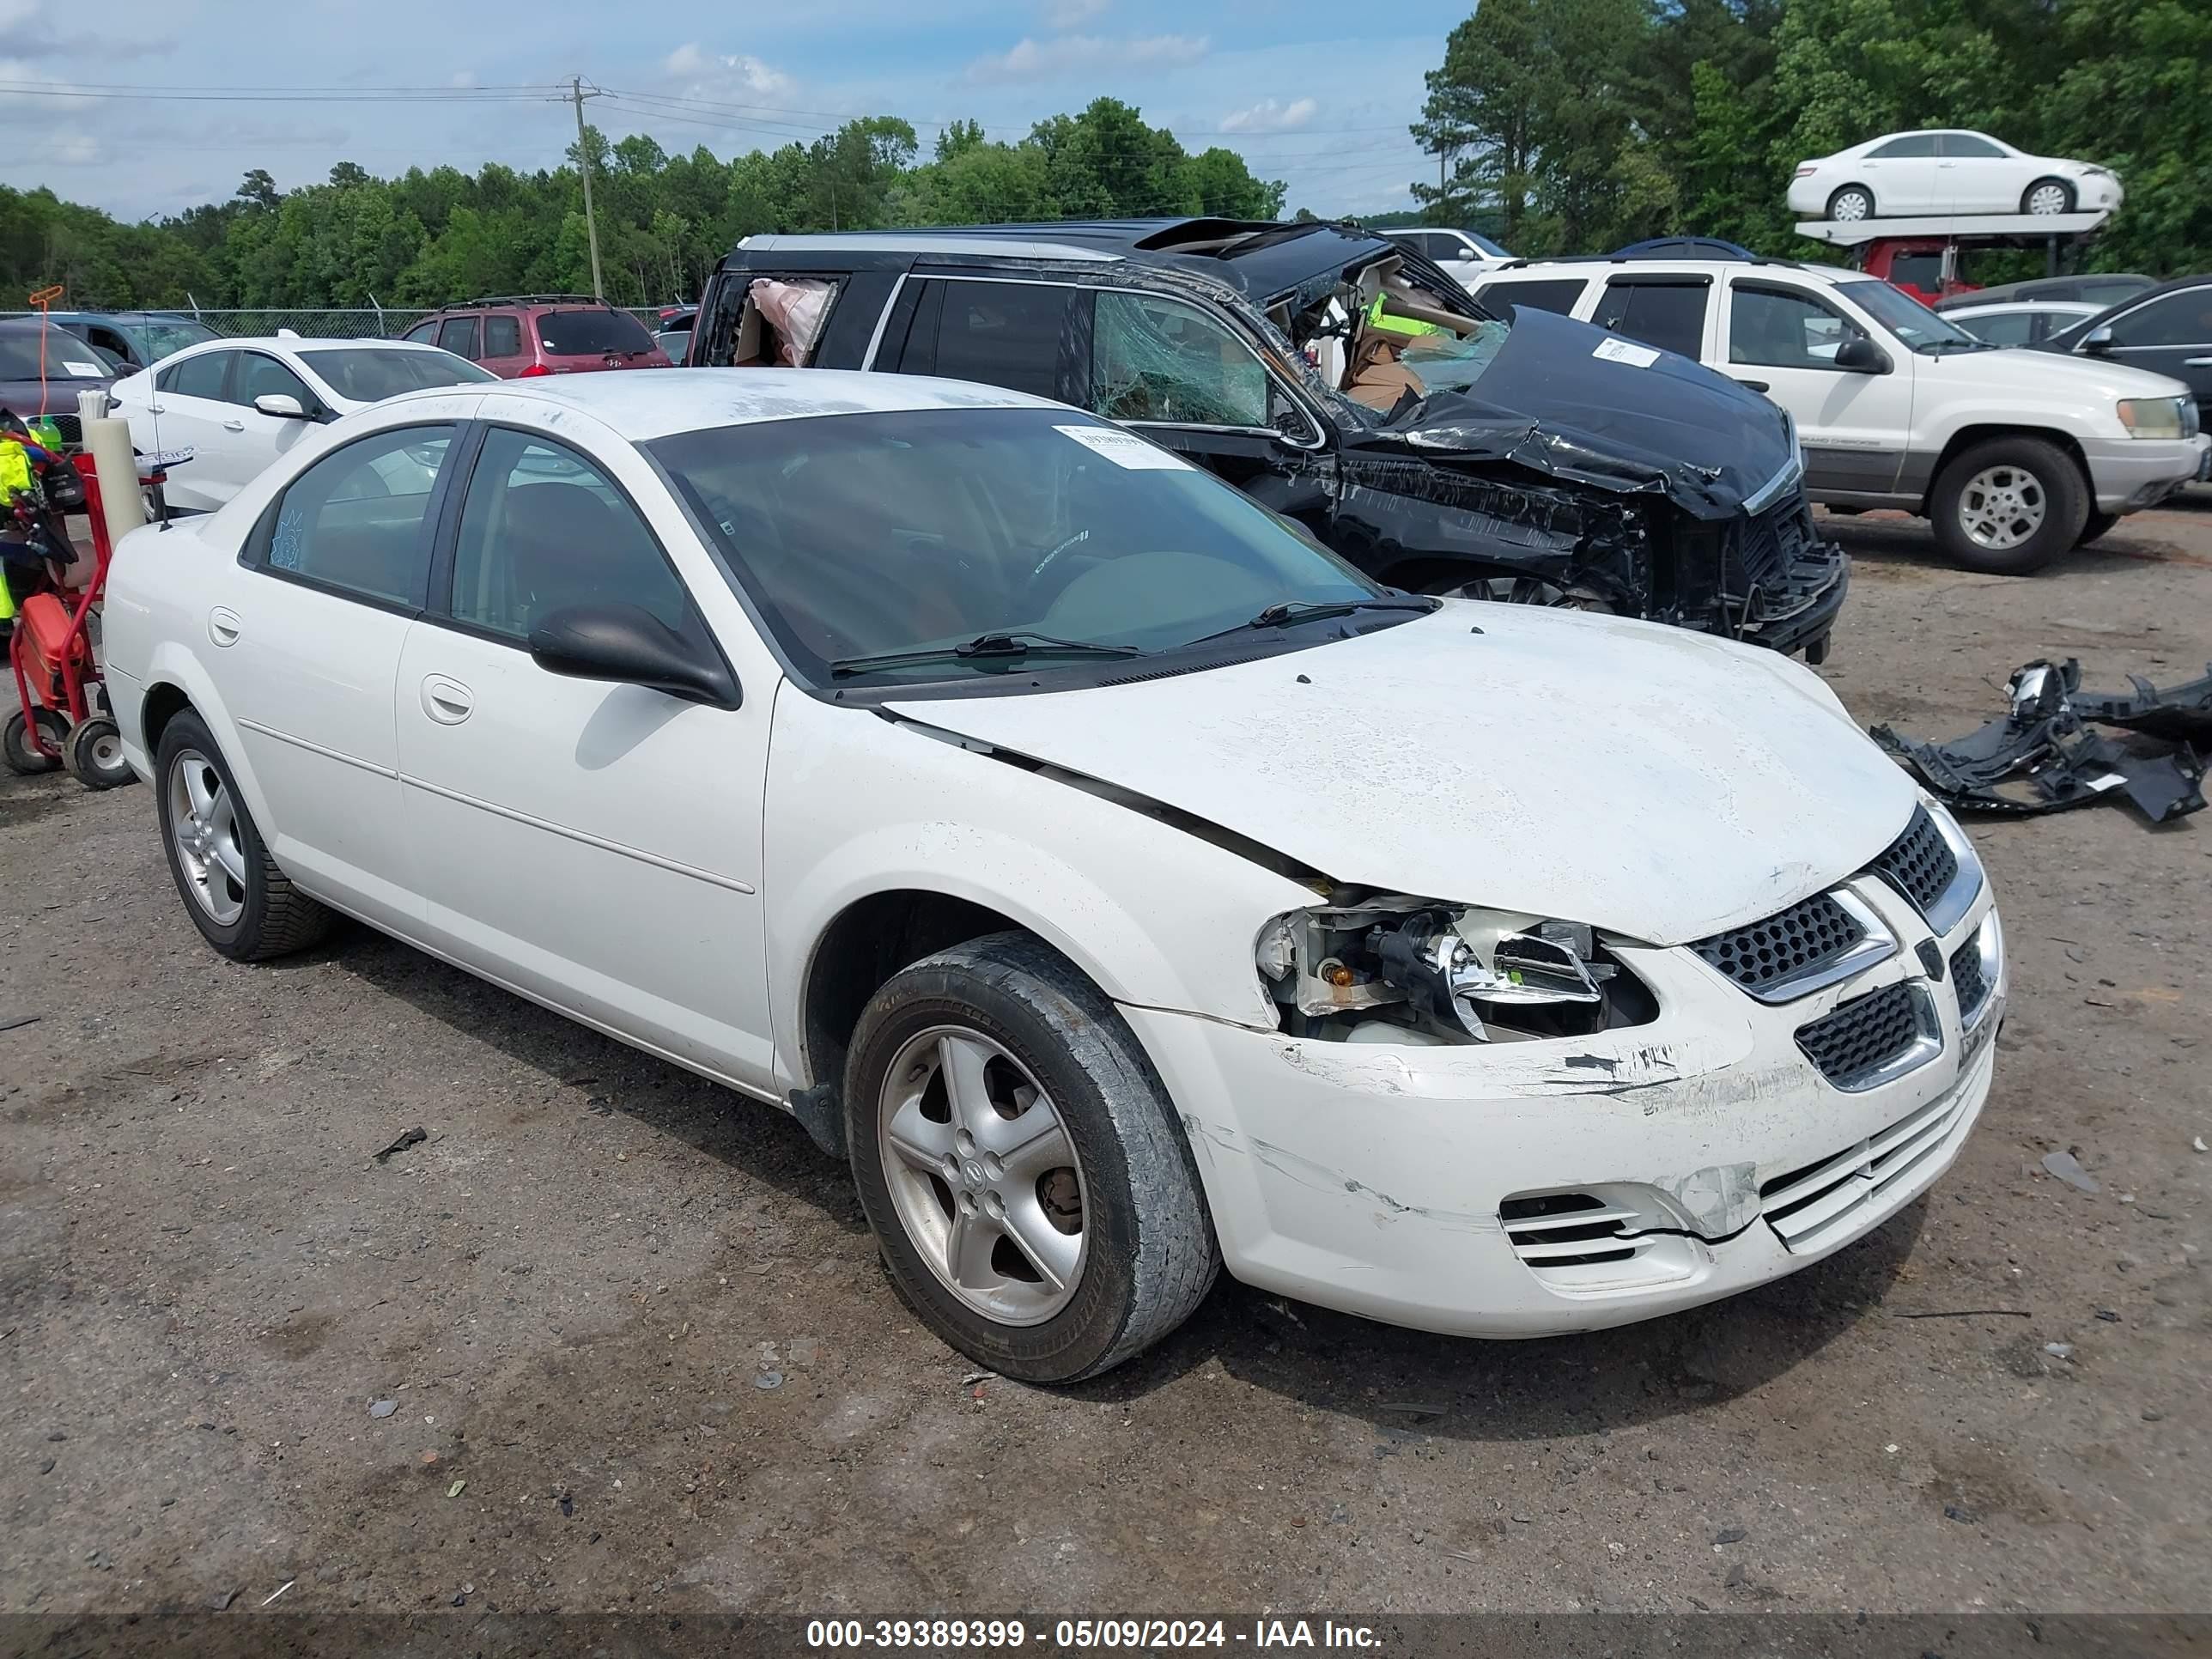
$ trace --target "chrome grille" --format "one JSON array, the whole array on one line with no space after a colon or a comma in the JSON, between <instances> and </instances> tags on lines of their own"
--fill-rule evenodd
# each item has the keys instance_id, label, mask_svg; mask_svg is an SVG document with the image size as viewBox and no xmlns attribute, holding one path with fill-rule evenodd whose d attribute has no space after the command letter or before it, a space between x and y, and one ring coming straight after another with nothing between
<instances>
[{"instance_id":1,"label":"chrome grille","mask_svg":"<svg viewBox=\"0 0 2212 1659\"><path fill-rule=\"evenodd\" d=\"M1871 867L1911 902L1925 915L1950 887L1958 872L1958 859L1924 807L1917 807L1904 833L1875 860Z\"/></svg>"},{"instance_id":2,"label":"chrome grille","mask_svg":"<svg viewBox=\"0 0 2212 1659\"><path fill-rule=\"evenodd\" d=\"M1843 1090L1862 1085L1887 1066L1903 1059L1923 1036L1914 994L1908 984L1899 982L1843 1004L1829 1014L1800 1027L1795 1035L1798 1045L1829 1081Z\"/></svg>"},{"instance_id":3,"label":"chrome grille","mask_svg":"<svg viewBox=\"0 0 2212 1659\"><path fill-rule=\"evenodd\" d=\"M1830 895L1818 894L1767 918L1693 944L1691 948L1711 966L1756 996L1810 975L1842 957L1867 937L1866 929Z\"/></svg>"}]
</instances>

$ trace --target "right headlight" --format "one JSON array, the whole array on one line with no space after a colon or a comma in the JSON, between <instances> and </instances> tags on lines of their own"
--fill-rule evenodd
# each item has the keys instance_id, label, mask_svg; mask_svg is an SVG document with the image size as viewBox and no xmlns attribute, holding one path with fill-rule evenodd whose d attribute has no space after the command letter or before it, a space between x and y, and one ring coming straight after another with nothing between
<instances>
[{"instance_id":1,"label":"right headlight","mask_svg":"<svg viewBox=\"0 0 2212 1659\"><path fill-rule=\"evenodd\" d=\"M1267 994L1282 1011L1285 1028L1298 1035L1358 1042L1469 1042L1587 1035L1610 1026L1641 1024L1656 1015L1656 1000L1606 949L1588 925L1401 896L1377 895L1357 903L1300 910L1272 919L1255 939L1255 961Z\"/></svg>"},{"instance_id":2,"label":"right headlight","mask_svg":"<svg viewBox=\"0 0 2212 1659\"><path fill-rule=\"evenodd\" d=\"M2121 399L2117 405L2118 417L2131 438L2179 440L2185 435L2184 398L2174 398Z\"/></svg>"}]
</instances>

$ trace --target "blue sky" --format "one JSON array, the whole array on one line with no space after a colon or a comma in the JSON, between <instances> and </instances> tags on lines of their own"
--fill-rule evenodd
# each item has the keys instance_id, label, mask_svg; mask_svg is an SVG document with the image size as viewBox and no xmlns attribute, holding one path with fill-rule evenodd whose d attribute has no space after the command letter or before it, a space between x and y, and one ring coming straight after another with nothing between
<instances>
[{"instance_id":1,"label":"blue sky","mask_svg":"<svg viewBox=\"0 0 2212 1659\"><path fill-rule=\"evenodd\" d=\"M1377 12L1319 0L1227 0L1197 7L1154 0L821 0L739 6L686 0L635 6L564 0L495 6L479 0L300 0L252 6L204 0L112 0L99 21L58 0L0 0L0 125L9 142L9 179L137 218L230 196L246 167L265 166L284 188L319 180L342 158L387 175L416 164L553 166L574 133L565 106L493 89L540 85L578 73L614 94L591 104L591 118L612 136L646 131L672 151L703 143L720 155L811 138L852 114L897 113L915 122L927 147L941 121L972 117L1011 140L1036 119L1109 94L1134 104L1194 150L1218 143L1240 150L1258 174L1289 182L1288 204L1330 214L1407 206L1407 183L1434 167L1406 135L1449 31L1469 8L1418 0ZM36 91L95 86L319 93L308 102L59 96ZM363 101L343 88L423 88L416 103Z\"/></svg>"}]
</instances>

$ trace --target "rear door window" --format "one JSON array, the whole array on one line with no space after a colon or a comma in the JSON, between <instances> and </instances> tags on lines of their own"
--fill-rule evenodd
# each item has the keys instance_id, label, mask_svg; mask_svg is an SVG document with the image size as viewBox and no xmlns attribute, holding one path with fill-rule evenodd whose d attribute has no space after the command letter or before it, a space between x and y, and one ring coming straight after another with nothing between
<instances>
[{"instance_id":1,"label":"rear door window","mask_svg":"<svg viewBox=\"0 0 2212 1659\"><path fill-rule=\"evenodd\" d=\"M1264 366L1243 342L1200 310L1177 300L1147 294L1107 292L1096 296L1089 408L1112 420L1267 428L1271 390Z\"/></svg>"},{"instance_id":2,"label":"rear door window","mask_svg":"<svg viewBox=\"0 0 2212 1659\"><path fill-rule=\"evenodd\" d=\"M478 356L479 319L472 317L448 319L440 327L436 342L441 348L471 360Z\"/></svg>"},{"instance_id":3,"label":"rear door window","mask_svg":"<svg viewBox=\"0 0 2212 1659\"><path fill-rule=\"evenodd\" d=\"M1488 283L1478 291L1475 297L1486 308L1494 312L1504 305L1529 307L1571 316L1587 284L1584 278L1567 280L1546 280Z\"/></svg>"},{"instance_id":4,"label":"rear door window","mask_svg":"<svg viewBox=\"0 0 2212 1659\"><path fill-rule=\"evenodd\" d=\"M1696 361L1703 351L1710 280L1668 282L1617 277L1609 282L1591 320L1599 327Z\"/></svg>"},{"instance_id":5,"label":"rear door window","mask_svg":"<svg viewBox=\"0 0 2212 1659\"><path fill-rule=\"evenodd\" d=\"M1937 139L1935 134L1917 134L1897 138L1867 153L1869 160L1916 159L1933 158L1936 154Z\"/></svg>"},{"instance_id":6,"label":"rear door window","mask_svg":"<svg viewBox=\"0 0 2212 1659\"><path fill-rule=\"evenodd\" d=\"M1075 290L1066 286L938 278L927 285L934 291L918 312L900 366L901 372L971 380L1048 398L1057 398L1063 331ZM937 313L933 330L924 327L932 310Z\"/></svg>"},{"instance_id":7,"label":"rear door window","mask_svg":"<svg viewBox=\"0 0 2212 1659\"><path fill-rule=\"evenodd\" d=\"M181 396L222 401L231 364L238 354L234 351L210 351L183 360L165 371L159 387Z\"/></svg>"},{"instance_id":8,"label":"rear door window","mask_svg":"<svg viewBox=\"0 0 2212 1659\"><path fill-rule=\"evenodd\" d=\"M283 491L257 537L257 563L269 569L385 605L418 609L424 600L429 559L428 510L437 477L450 449L453 428L441 425L404 428L377 434L342 447L312 465Z\"/></svg>"}]
</instances>

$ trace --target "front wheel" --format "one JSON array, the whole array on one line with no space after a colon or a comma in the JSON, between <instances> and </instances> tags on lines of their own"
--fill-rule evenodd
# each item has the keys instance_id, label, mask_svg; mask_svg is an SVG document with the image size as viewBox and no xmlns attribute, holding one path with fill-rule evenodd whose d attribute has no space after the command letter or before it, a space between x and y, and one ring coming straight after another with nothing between
<instances>
[{"instance_id":1,"label":"front wheel","mask_svg":"<svg viewBox=\"0 0 2212 1659\"><path fill-rule=\"evenodd\" d=\"M2073 188L2063 179L2045 178L2034 181L2022 195L2021 208L2022 214L2037 216L2051 216L2072 211L2075 204Z\"/></svg>"},{"instance_id":2,"label":"front wheel","mask_svg":"<svg viewBox=\"0 0 2212 1659\"><path fill-rule=\"evenodd\" d=\"M167 862L188 915L210 944L221 954L238 962L259 960L303 949L326 932L331 913L295 887L273 861L210 732L198 715L187 710L174 716L162 732L155 767L157 807Z\"/></svg>"},{"instance_id":3,"label":"front wheel","mask_svg":"<svg viewBox=\"0 0 2212 1659\"><path fill-rule=\"evenodd\" d=\"M1939 476L1931 499L1931 520L1937 541L1953 562L1966 568L1991 574L2026 574L2040 568L2076 544L2088 517L2089 501L2085 482L2072 458L2055 446L2039 439L2001 437L1972 446L1950 460Z\"/></svg>"},{"instance_id":4,"label":"front wheel","mask_svg":"<svg viewBox=\"0 0 2212 1659\"><path fill-rule=\"evenodd\" d=\"M955 946L905 969L885 983L861 1013L843 1079L846 1127L859 1194L894 1285L941 1340L1003 1376L1042 1384L1075 1382L1119 1364L1174 1330L1204 1298L1219 1268L1219 1255L1191 1154L1158 1077L1114 1004L1072 963L1030 935L1006 932Z\"/></svg>"},{"instance_id":5,"label":"front wheel","mask_svg":"<svg viewBox=\"0 0 2212 1659\"><path fill-rule=\"evenodd\" d=\"M1613 606L1592 590L1577 587L1563 587L1543 579L1529 575L1489 574L1474 577L1448 577L1427 584L1422 590L1427 595L1584 611L1597 614L1612 614Z\"/></svg>"},{"instance_id":6,"label":"front wheel","mask_svg":"<svg viewBox=\"0 0 2212 1659\"><path fill-rule=\"evenodd\" d=\"M2086 545L2100 538L2116 527L2119 521L2119 515L2094 511L2087 515L2075 545Z\"/></svg>"}]
</instances>

